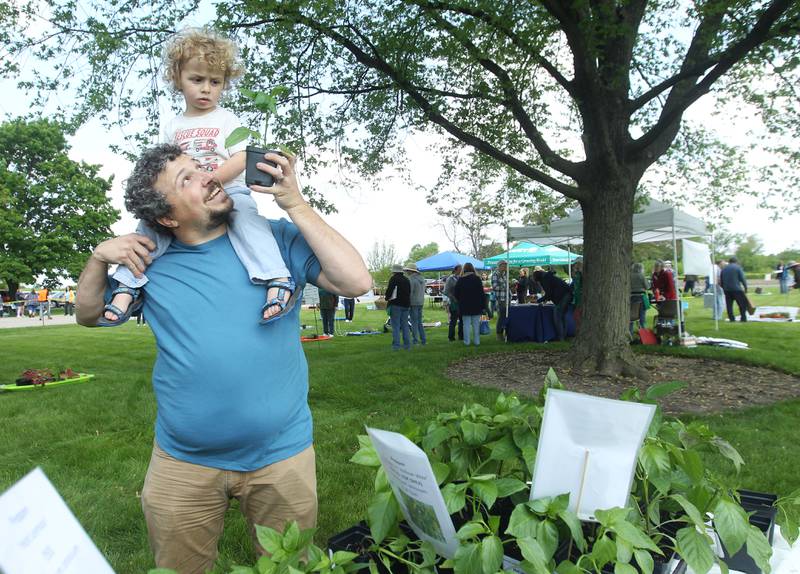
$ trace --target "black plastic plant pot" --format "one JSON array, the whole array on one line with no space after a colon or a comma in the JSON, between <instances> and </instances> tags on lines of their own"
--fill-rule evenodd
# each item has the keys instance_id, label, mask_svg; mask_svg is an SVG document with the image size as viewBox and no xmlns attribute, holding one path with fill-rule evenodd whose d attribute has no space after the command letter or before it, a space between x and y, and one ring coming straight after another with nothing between
<instances>
[{"instance_id":1,"label":"black plastic plant pot","mask_svg":"<svg viewBox=\"0 0 800 574\"><path fill-rule=\"evenodd\" d=\"M248 186L255 185L266 187L271 187L274 183L274 179L272 175L262 171L256 167L256 163L266 163L272 166L278 166L275 162L265 160L264 155L267 153L273 153L280 154L280 151L274 150L268 150L263 148L252 146L247 146L246 151L246 164L245 181Z\"/></svg>"},{"instance_id":2,"label":"black plastic plant pot","mask_svg":"<svg viewBox=\"0 0 800 574\"><path fill-rule=\"evenodd\" d=\"M375 563L379 572L389 574L390 571L386 568L380 560L379 556L369 550L372 544L371 531L364 521L330 537L328 541L328 547L332 552L341 551L353 552L359 554L359 557L354 560L356 563L367 564L371 558ZM405 564L392 564L391 574L407 574L407 569Z\"/></svg>"}]
</instances>

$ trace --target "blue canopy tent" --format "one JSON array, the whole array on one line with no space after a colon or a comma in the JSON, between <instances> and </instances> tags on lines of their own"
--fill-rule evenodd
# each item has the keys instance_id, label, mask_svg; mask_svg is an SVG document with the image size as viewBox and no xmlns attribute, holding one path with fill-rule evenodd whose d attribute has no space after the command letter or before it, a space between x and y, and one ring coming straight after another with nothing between
<instances>
[{"instance_id":1,"label":"blue canopy tent","mask_svg":"<svg viewBox=\"0 0 800 574\"><path fill-rule=\"evenodd\" d=\"M483 270L487 268L481 260L462 254L450 251L446 251L423 259L416 262L417 267L420 272L427 271L436 271L451 270L457 265L463 265L468 262L473 264L476 270Z\"/></svg>"},{"instance_id":2,"label":"blue canopy tent","mask_svg":"<svg viewBox=\"0 0 800 574\"><path fill-rule=\"evenodd\" d=\"M484 264L491 267L496 266L501 260L507 261L509 266L521 267L540 265L569 265L581 256L559 248L553 245L542 246L524 241L519 243L507 252L503 253L484 259Z\"/></svg>"}]
</instances>

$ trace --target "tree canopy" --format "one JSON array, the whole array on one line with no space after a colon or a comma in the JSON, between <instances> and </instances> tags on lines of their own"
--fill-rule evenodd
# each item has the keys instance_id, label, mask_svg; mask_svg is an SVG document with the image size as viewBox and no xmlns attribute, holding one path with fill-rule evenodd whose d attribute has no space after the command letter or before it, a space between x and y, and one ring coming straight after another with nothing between
<instances>
[{"instance_id":1,"label":"tree canopy","mask_svg":"<svg viewBox=\"0 0 800 574\"><path fill-rule=\"evenodd\" d=\"M54 282L64 276L76 279L95 245L111 235L110 227L118 218L119 212L112 208L108 194L112 182L97 175L100 167L70 160L67 154L69 150L62 128L59 124L43 120L28 122L16 120L0 125L0 276L7 284L13 296L20 282L31 282L41 275Z\"/></svg>"},{"instance_id":2,"label":"tree canopy","mask_svg":"<svg viewBox=\"0 0 800 574\"><path fill-rule=\"evenodd\" d=\"M404 134L427 129L444 136L434 151L443 159L443 174L433 187L459 180L484 191L489 180L535 206L562 208L565 202L579 202L585 215L585 305L576 361L612 374L632 363L627 343L627 269L631 259L631 221L636 193L646 186L663 188L674 202L698 200L698 189L706 192L702 205L716 209L734 200L733 188L754 191L760 179L764 204L797 210L800 109L797 100L800 4L792 0L575 0L361 0L350 2L323 0L270 0L216 4L215 25L238 37L248 69L244 84L265 91L277 85L289 85L274 136L301 150L311 170L336 159L369 175L402 163ZM99 113L113 122L127 123L144 112L154 132L164 86L157 81L161 46L179 23L198 8L194 1L154 2L144 6L101 2L80 10L73 0L53 0L46 15L30 3L0 11L9 29L4 72L19 74L20 57L32 55L50 63L24 84L44 103L54 88L72 84L83 94L73 115L78 121ZM703 97L712 104L708 112L743 120L737 135L754 130L757 152L736 141L726 141L706 128L707 121L686 123L686 111ZM29 26L44 17L47 26Z\"/></svg>"}]
</instances>

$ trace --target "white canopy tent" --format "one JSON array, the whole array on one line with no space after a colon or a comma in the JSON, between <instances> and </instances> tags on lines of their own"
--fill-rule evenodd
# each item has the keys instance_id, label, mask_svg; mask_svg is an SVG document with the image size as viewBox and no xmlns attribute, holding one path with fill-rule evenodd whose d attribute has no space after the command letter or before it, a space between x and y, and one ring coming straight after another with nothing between
<instances>
[{"instance_id":1,"label":"white canopy tent","mask_svg":"<svg viewBox=\"0 0 800 574\"><path fill-rule=\"evenodd\" d=\"M667 204L651 199L648 205L644 206L640 212L633 214L633 243L643 243L695 237L703 237L711 235L704 222ZM508 228L508 237L509 241L530 240L543 245L581 244L583 240L583 217L581 208L576 208L565 218L554 221L546 225Z\"/></svg>"},{"instance_id":2,"label":"white canopy tent","mask_svg":"<svg viewBox=\"0 0 800 574\"><path fill-rule=\"evenodd\" d=\"M671 241L673 245L674 274L676 286L676 293L680 293L677 282L678 256L676 239L699 237L710 237L711 233L703 221L662 202L651 199L633 215L633 243L641 243L661 241ZM553 221L545 225L520 227L508 227L507 232L508 241L529 240L542 245L560 245L583 244L583 216L581 208L576 208L565 218ZM678 322L679 336L681 336L682 309L679 303L679 318Z\"/></svg>"}]
</instances>

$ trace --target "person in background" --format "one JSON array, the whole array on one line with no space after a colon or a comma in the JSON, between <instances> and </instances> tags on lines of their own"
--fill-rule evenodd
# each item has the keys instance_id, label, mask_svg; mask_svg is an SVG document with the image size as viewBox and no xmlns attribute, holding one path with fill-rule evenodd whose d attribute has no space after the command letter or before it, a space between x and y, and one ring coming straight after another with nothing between
<instances>
[{"instance_id":1,"label":"person in background","mask_svg":"<svg viewBox=\"0 0 800 574\"><path fill-rule=\"evenodd\" d=\"M23 292L17 291L15 295L15 300L16 314L17 318L23 317L24 315L25 302Z\"/></svg>"},{"instance_id":2,"label":"person in background","mask_svg":"<svg viewBox=\"0 0 800 574\"><path fill-rule=\"evenodd\" d=\"M632 264L631 268L630 283L630 299L632 304L638 300L641 301L639 316L639 328L646 328L646 315L647 309L645 300L649 286L644 275L644 266L637 262ZM630 324L630 333L632 337L634 333L633 321Z\"/></svg>"},{"instance_id":3,"label":"person in background","mask_svg":"<svg viewBox=\"0 0 800 574\"><path fill-rule=\"evenodd\" d=\"M800 263L793 261L787 262L786 269L787 273L792 273L794 277L794 289L800 289ZM787 274L787 289L790 284L790 280Z\"/></svg>"},{"instance_id":4,"label":"person in background","mask_svg":"<svg viewBox=\"0 0 800 574\"><path fill-rule=\"evenodd\" d=\"M730 322L735 322L735 317L733 311L733 303L736 302L739 308L741 318L741 322L747 322L747 316L748 302L746 296L748 288L744 272L736 257L731 257L728 261L728 265L721 270L720 281L724 294L727 313Z\"/></svg>"},{"instance_id":5,"label":"person in background","mask_svg":"<svg viewBox=\"0 0 800 574\"><path fill-rule=\"evenodd\" d=\"M684 280L683 293L687 293L691 295L693 294L694 290L698 277L697 275L691 274L686 274Z\"/></svg>"},{"instance_id":6,"label":"person in background","mask_svg":"<svg viewBox=\"0 0 800 574\"><path fill-rule=\"evenodd\" d=\"M450 276L446 279L443 293L448 300L449 321L448 330L448 337L449 341L454 341L456 334L456 323L458 326L457 334L459 340L463 340L463 320L459 312L458 304L454 292L455 286L462 273L462 265L456 265L453 270Z\"/></svg>"},{"instance_id":7,"label":"person in background","mask_svg":"<svg viewBox=\"0 0 800 574\"><path fill-rule=\"evenodd\" d=\"M507 316L507 306L509 302L510 294L508 284L507 261L501 260L494 271L492 272L491 279L492 292L497 312L496 335L498 340L505 340L505 331Z\"/></svg>"},{"instance_id":8,"label":"person in background","mask_svg":"<svg viewBox=\"0 0 800 574\"><path fill-rule=\"evenodd\" d=\"M403 267L395 263L392 267L392 275L387 286L386 295L392 329L392 349L396 351L400 348L401 333L404 350L410 350L411 342L409 323L410 297L411 286L409 280L403 273Z\"/></svg>"},{"instance_id":9,"label":"person in background","mask_svg":"<svg viewBox=\"0 0 800 574\"><path fill-rule=\"evenodd\" d=\"M425 278L420 274L415 263L410 263L404 268L410 283L410 320L411 326L412 344L426 345L426 337L423 325L422 312L423 312L426 283Z\"/></svg>"},{"instance_id":10,"label":"person in background","mask_svg":"<svg viewBox=\"0 0 800 574\"><path fill-rule=\"evenodd\" d=\"M583 263L582 259L578 259L573 263L572 276L573 303L574 309L573 316L576 331L579 330L582 313L583 269Z\"/></svg>"},{"instance_id":11,"label":"person in background","mask_svg":"<svg viewBox=\"0 0 800 574\"><path fill-rule=\"evenodd\" d=\"M567 329L566 322L566 314L568 307L572 300L573 296L572 288L566 282L559 278L552 272L546 272L542 270L534 272L533 276L538 283L543 287L544 294L539 301L548 300L554 302L554 324L558 341L565 341Z\"/></svg>"},{"instance_id":12,"label":"person in background","mask_svg":"<svg viewBox=\"0 0 800 574\"><path fill-rule=\"evenodd\" d=\"M329 336L334 336L335 330L335 315L338 304L338 295L319 287L319 307L323 325L323 334Z\"/></svg>"},{"instance_id":13,"label":"person in background","mask_svg":"<svg viewBox=\"0 0 800 574\"><path fill-rule=\"evenodd\" d=\"M75 293L72 287L67 287L64 298L64 316L72 316L74 313L74 309Z\"/></svg>"},{"instance_id":14,"label":"person in background","mask_svg":"<svg viewBox=\"0 0 800 574\"><path fill-rule=\"evenodd\" d=\"M779 288L781 294L787 294L789 289L789 270L787 266L784 266L783 262L778 262L775 273L776 273L776 277L779 282Z\"/></svg>"},{"instance_id":15,"label":"person in background","mask_svg":"<svg viewBox=\"0 0 800 574\"><path fill-rule=\"evenodd\" d=\"M529 282L527 274L527 269L522 268L524 269L520 269L515 288L517 297L517 303L522 304L526 303L529 290Z\"/></svg>"},{"instance_id":16,"label":"person in background","mask_svg":"<svg viewBox=\"0 0 800 574\"><path fill-rule=\"evenodd\" d=\"M458 302L459 311L464 321L464 344L468 346L471 342L476 346L480 345L480 319L486 307L486 300L481 279L475 272L473 264L468 262L463 265L463 274L458 280L454 289L454 295Z\"/></svg>"},{"instance_id":17,"label":"person in background","mask_svg":"<svg viewBox=\"0 0 800 574\"><path fill-rule=\"evenodd\" d=\"M651 287L656 301L668 301L677 300L674 278L671 269L666 266L664 261L656 260L651 278Z\"/></svg>"},{"instance_id":18,"label":"person in background","mask_svg":"<svg viewBox=\"0 0 800 574\"><path fill-rule=\"evenodd\" d=\"M345 315L345 322L352 322L353 318L356 299L354 298L343 298L343 303Z\"/></svg>"}]
</instances>

